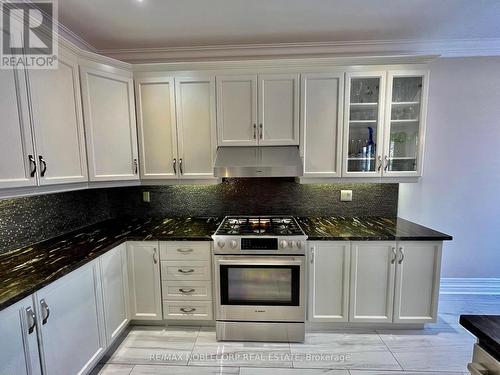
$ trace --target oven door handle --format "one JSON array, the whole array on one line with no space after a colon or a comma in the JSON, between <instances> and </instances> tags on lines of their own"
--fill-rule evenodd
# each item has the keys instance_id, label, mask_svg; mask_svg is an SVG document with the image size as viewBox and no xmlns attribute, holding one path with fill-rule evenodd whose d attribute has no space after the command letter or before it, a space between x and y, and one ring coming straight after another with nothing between
<instances>
[{"instance_id":1,"label":"oven door handle","mask_svg":"<svg viewBox=\"0 0 500 375\"><path fill-rule=\"evenodd\" d=\"M249 265L253 266L266 265L281 265L285 266L304 265L304 257L297 259L296 257L292 258L276 257L261 257L255 256L242 258L240 255L236 260L234 257L229 258L221 257L215 260L217 264L222 265Z\"/></svg>"}]
</instances>

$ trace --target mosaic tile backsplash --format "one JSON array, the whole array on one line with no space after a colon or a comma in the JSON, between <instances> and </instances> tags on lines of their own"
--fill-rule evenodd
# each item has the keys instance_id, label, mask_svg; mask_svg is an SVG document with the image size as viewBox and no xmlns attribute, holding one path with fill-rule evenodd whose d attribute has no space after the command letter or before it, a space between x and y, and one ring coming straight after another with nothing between
<instances>
[{"instance_id":1,"label":"mosaic tile backsplash","mask_svg":"<svg viewBox=\"0 0 500 375\"><path fill-rule=\"evenodd\" d=\"M229 179L218 185L191 185L132 187L78 191L2 200L0 200L0 252L4 252L36 242L57 236L112 217L126 216L139 217L178 217L273 214L285 214L297 216L374 216L397 217L398 184L321 184L301 185L290 179ZM340 202L340 193L342 189L353 189L353 202ZM142 201L142 191L150 191L151 203L146 203Z\"/></svg>"}]
</instances>

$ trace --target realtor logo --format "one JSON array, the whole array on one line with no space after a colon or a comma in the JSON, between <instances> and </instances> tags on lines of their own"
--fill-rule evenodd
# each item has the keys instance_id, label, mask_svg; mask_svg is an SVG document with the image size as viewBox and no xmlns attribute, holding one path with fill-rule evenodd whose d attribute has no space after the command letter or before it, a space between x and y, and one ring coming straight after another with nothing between
<instances>
[{"instance_id":1,"label":"realtor logo","mask_svg":"<svg viewBox=\"0 0 500 375\"><path fill-rule=\"evenodd\" d=\"M54 29L57 24L57 4L55 0L41 0L36 2L20 1L1 1L1 29L2 27L1 45L0 68L56 69L58 60L57 55L58 46L57 41L57 31Z\"/></svg>"}]
</instances>

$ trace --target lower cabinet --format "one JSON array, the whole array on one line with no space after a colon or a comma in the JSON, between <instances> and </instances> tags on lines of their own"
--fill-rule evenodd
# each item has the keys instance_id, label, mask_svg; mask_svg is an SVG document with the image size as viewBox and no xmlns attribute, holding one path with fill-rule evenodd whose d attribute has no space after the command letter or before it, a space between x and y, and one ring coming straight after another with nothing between
<instances>
[{"instance_id":1,"label":"lower cabinet","mask_svg":"<svg viewBox=\"0 0 500 375\"><path fill-rule=\"evenodd\" d=\"M349 286L350 242L346 241L331 242L326 241L308 242L309 248L308 258L309 260L309 286L308 321L339 322L348 322Z\"/></svg>"},{"instance_id":2,"label":"lower cabinet","mask_svg":"<svg viewBox=\"0 0 500 375\"><path fill-rule=\"evenodd\" d=\"M133 241L127 243L127 256L129 285L130 315L131 319L142 320L162 320L162 315L161 293L160 276L160 267L158 245L158 241Z\"/></svg>"},{"instance_id":3,"label":"lower cabinet","mask_svg":"<svg viewBox=\"0 0 500 375\"><path fill-rule=\"evenodd\" d=\"M98 261L93 261L36 292L35 294L38 324L40 328L43 373L50 375L62 375L86 373L95 365L106 347L100 288L100 278Z\"/></svg>"},{"instance_id":4,"label":"lower cabinet","mask_svg":"<svg viewBox=\"0 0 500 375\"><path fill-rule=\"evenodd\" d=\"M212 284L211 269L211 242L171 241L173 242L160 242L160 251L162 284L163 318L170 320L213 320Z\"/></svg>"},{"instance_id":5,"label":"lower cabinet","mask_svg":"<svg viewBox=\"0 0 500 375\"><path fill-rule=\"evenodd\" d=\"M37 375L41 374L41 370L37 339L38 329L35 316L32 297L30 296L5 309L0 312L0 374L13 375L23 374L30 375Z\"/></svg>"},{"instance_id":6,"label":"lower cabinet","mask_svg":"<svg viewBox=\"0 0 500 375\"><path fill-rule=\"evenodd\" d=\"M107 252L99 258L102 284L102 289L106 338L107 346L109 346L120 334L128 324L130 319L129 306L128 274L127 269L127 248L125 242L114 249Z\"/></svg>"}]
</instances>

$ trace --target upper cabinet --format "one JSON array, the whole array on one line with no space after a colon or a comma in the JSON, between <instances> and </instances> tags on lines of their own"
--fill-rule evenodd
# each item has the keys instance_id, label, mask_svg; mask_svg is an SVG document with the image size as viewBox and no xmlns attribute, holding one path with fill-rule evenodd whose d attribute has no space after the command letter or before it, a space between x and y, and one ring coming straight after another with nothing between
<instances>
[{"instance_id":1,"label":"upper cabinet","mask_svg":"<svg viewBox=\"0 0 500 375\"><path fill-rule=\"evenodd\" d=\"M344 72L336 73L309 73L301 75L301 153L304 160L304 177L340 177L342 161L341 147L342 133L342 117Z\"/></svg>"},{"instance_id":2,"label":"upper cabinet","mask_svg":"<svg viewBox=\"0 0 500 375\"><path fill-rule=\"evenodd\" d=\"M84 63L80 68L85 127L88 153L89 175L90 181L139 180L139 171L137 145L136 124L132 73L96 64Z\"/></svg>"},{"instance_id":3,"label":"upper cabinet","mask_svg":"<svg viewBox=\"0 0 500 375\"><path fill-rule=\"evenodd\" d=\"M286 74L236 75L217 76L217 129L219 146L291 145L299 145L299 74Z\"/></svg>"},{"instance_id":4,"label":"upper cabinet","mask_svg":"<svg viewBox=\"0 0 500 375\"><path fill-rule=\"evenodd\" d=\"M215 115L215 76L201 75L188 77L153 77L136 79L136 95L139 135L139 144L141 159L141 179L213 179L213 163L217 147Z\"/></svg>"},{"instance_id":5,"label":"upper cabinet","mask_svg":"<svg viewBox=\"0 0 500 375\"><path fill-rule=\"evenodd\" d=\"M346 93L344 123L343 161L343 177L421 177L425 129L426 105L428 86L428 71L412 70L390 71L360 71L346 74Z\"/></svg>"}]
</instances>

